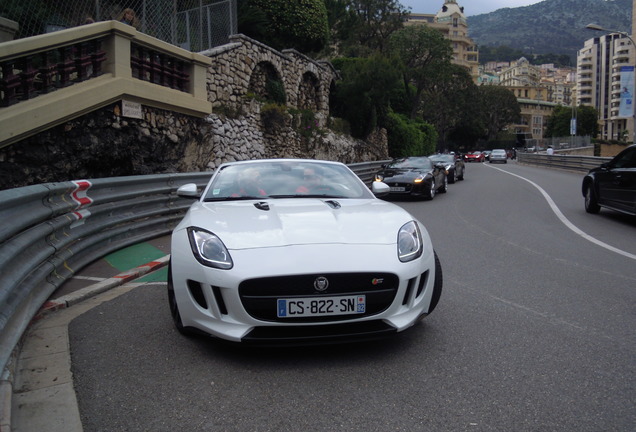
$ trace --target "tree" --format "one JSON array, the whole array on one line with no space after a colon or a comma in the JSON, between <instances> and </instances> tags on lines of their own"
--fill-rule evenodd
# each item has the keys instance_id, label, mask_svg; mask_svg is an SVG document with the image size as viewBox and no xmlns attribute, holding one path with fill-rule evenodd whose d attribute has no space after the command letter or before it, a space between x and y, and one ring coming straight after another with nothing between
<instances>
[{"instance_id":1,"label":"tree","mask_svg":"<svg viewBox=\"0 0 636 432\"><path fill-rule=\"evenodd\" d=\"M598 111L594 107L588 106L581 106L577 108L577 135L586 136L596 137L599 132L598 119Z\"/></svg>"},{"instance_id":2,"label":"tree","mask_svg":"<svg viewBox=\"0 0 636 432\"><path fill-rule=\"evenodd\" d=\"M350 123L352 136L359 138L364 138L380 124L384 122L389 109L390 96L394 89L399 86L399 73L390 60L378 54L370 58L347 58L333 59L332 64L341 71L342 80L337 83L336 88L332 95L331 109L334 116L344 118Z\"/></svg>"},{"instance_id":3,"label":"tree","mask_svg":"<svg viewBox=\"0 0 636 432\"><path fill-rule=\"evenodd\" d=\"M483 116L487 139L492 140L496 139L498 132L502 131L506 126L519 121L521 112L519 104L513 93L508 88L497 86L483 85L478 87L479 103L482 117Z\"/></svg>"},{"instance_id":4,"label":"tree","mask_svg":"<svg viewBox=\"0 0 636 432\"><path fill-rule=\"evenodd\" d=\"M565 137L571 134L570 126L572 118L576 118L576 134L582 136L589 136L596 137L599 131L598 122L598 114L595 108L588 106L579 106L573 111L572 107L562 106L557 106L554 110L551 116L547 119L546 134L547 137Z\"/></svg>"},{"instance_id":5,"label":"tree","mask_svg":"<svg viewBox=\"0 0 636 432\"><path fill-rule=\"evenodd\" d=\"M346 6L346 10L350 12L355 19L350 22L350 31L347 38L343 41L344 46L349 49L355 49L361 45L372 51L385 52L389 39L394 32L404 27L404 22L410 11L403 6L396 0L344 0Z\"/></svg>"},{"instance_id":6,"label":"tree","mask_svg":"<svg viewBox=\"0 0 636 432\"><path fill-rule=\"evenodd\" d=\"M327 11L323 0L248 0L237 9L243 14L243 18L239 17L239 22L252 23L255 19L259 26L253 33L248 24L240 28L247 35L276 49L294 48L302 52L317 52L323 49L329 38L329 31L327 17ZM264 23L262 19L263 15L267 19ZM245 19L246 15L250 19Z\"/></svg>"},{"instance_id":7,"label":"tree","mask_svg":"<svg viewBox=\"0 0 636 432\"><path fill-rule=\"evenodd\" d=\"M479 112L475 102L478 98L478 90L467 68L458 65L448 64L441 70L436 84L427 93L427 97L422 103L419 111L425 119L436 127L440 139L439 150L447 149L448 145L447 141L450 134L461 125L465 127L470 124L470 120L479 118L475 113Z\"/></svg>"},{"instance_id":8,"label":"tree","mask_svg":"<svg viewBox=\"0 0 636 432\"><path fill-rule=\"evenodd\" d=\"M421 103L424 92L433 88L449 68L452 52L450 41L446 40L440 32L427 26L414 25L406 27L397 31L391 36L389 46L392 54L396 59L401 71L405 95L411 107L410 118L415 118Z\"/></svg>"}]
</instances>

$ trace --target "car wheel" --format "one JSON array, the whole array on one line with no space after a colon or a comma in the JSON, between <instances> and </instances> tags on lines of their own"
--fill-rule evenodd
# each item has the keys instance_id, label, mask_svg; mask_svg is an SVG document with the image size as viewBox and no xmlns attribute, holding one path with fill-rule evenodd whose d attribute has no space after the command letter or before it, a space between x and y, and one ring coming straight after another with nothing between
<instances>
[{"instance_id":1,"label":"car wheel","mask_svg":"<svg viewBox=\"0 0 636 432\"><path fill-rule=\"evenodd\" d=\"M167 287L168 293L168 299L170 310L171 315L175 326L180 333L184 335L192 335L192 332L185 327L183 325L178 308L174 292L174 288L171 269L171 262L169 262L168 265Z\"/></svg>"},{"instance_id":2,"label":"car wheel","mask_svg":"<svg viewBox=\"0 0 636 432\"><path fill-rule=\"evenodd\" d=\"M442 289L443 283L443 274L440 262L438 256L434 250L435 266L435 278L433 292L430 305L429 306L428 315L434 310L438 303L441 296Z\"/></svg>"},{"instance_id":3,"label":"car wheel","mask_svg":"<svg viewBox=\"0 0 636 432\"><path fill-rule=\"evenodd\" d=\"M448 178L445 174L442 186L440 188L439 192L442 193L446 193L448 189Z\"/></svg>"},{"instance_id":4,"label":"car wheel","mask_svg":"<svg viewBox=\"0 0 636 432\"><path fill-rule=\"evenodd\" d=\"M455 183L457 179L457 173L455 169L453 169L449 171L450 180L449 178L448 183Z\"/></svg>"},{"instance_id":5,"label":"car wheel","mask_svg":"<svg viewBox=\"0 0 636 432\"><path fill-rule=\"evenodd\" d=\"M599 213L600 209L591 184L587 184L585 191L585 208L586 212L594 214Z\"/></svg>"},{"instance_id":6,"label":"car wheel","mask_svg":"<svg viewBox=\"0 0 636 432\"><path fill-rule=\"evenodd\" d=\"M428 197L427 195L426 199L431 200L433 199L436 193L436 185L434 179L431 179L430 187L428 193Z\"/></svg>"}]
</instances>

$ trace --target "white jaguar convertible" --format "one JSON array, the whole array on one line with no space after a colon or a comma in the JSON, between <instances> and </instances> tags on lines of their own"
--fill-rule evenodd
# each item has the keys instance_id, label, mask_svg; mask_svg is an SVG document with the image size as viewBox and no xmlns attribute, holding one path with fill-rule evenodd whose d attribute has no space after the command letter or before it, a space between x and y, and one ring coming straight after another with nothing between
<instances>
[{"instance_id":1,"label":"white jaguar convertible","mask_svg":"<svg viewBox=\"0 0 636 432\"><path fill-rule=\"evenodd\" d=\"M175 325L183 333L197 332L244 344L273 345L334 343L377 338L405 330L433 311L439 300L442 288L442 270L425 227L403 208L375 197L388 193L389 187L381 182L374 182L370 190L346 165L335 162L295 159L273 159L227 163L217 169L201 194L193 183L180 187L177 195L196 199L172 234L168 282L169 306Z\"/></svg>"}]
</instances>

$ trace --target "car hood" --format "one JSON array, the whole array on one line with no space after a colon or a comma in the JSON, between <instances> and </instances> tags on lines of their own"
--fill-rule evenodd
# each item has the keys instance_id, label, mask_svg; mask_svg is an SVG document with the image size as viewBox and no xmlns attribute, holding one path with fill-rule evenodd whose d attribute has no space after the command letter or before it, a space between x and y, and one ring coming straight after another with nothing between
<instances>
[{"instance_id":1,"label":"car hood","mask_svg":"<svg viewBox=\"0 0 636 432\"><path fill-rule=\"evenodd\" d=\"M395 177L414 178L420 176L418 175L422 175L431 174L432 170L417 168L388 168L383 170L378 173L386 177Z\"/></svg>"},{"instance_id":2,"label":"car hood","mask_svg":"<svg viewBox=\"0 0 636 432\"><path fill-rule=\"evenodd\" d=\"M405 210L390 203L376 199L368 200L295 198L297 199L274 199L258 201L200 202L193 204L178 228L194 226L209 230L220 238L228 249L245 249L259 247L272 247L307 244L396 244L399 227L413 219Z\"/></svg>"}]
</instances>

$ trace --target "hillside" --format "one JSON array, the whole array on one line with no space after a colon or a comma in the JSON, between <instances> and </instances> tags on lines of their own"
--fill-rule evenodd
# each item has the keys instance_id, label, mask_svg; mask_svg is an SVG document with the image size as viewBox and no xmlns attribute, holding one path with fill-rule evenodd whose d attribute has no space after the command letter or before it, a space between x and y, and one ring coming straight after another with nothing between
<instances>
[{"instance_id":1,"label":"hillside","mask_svg":"<svg viewBox=\"0 0 636 432\"><path fill-rule=\"evenodd\" d=\"M630 32L631 28L631 18L632 0L545 0L533 5L515 8L503 8L491 13L468 17L469 35L478 45L496 46L505 45L528 53L541 54L549 53L564 54L575 57L577 51L582 48L585 40L601 35L602 33L585 29L586 24L595 23L607 28Z\"/></svg>"}]
</instances>

